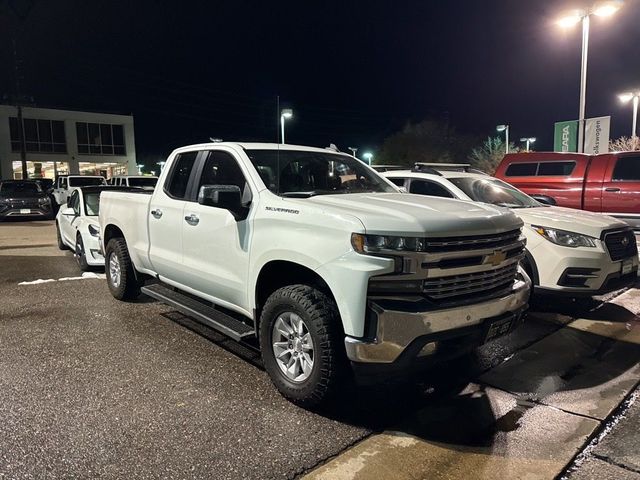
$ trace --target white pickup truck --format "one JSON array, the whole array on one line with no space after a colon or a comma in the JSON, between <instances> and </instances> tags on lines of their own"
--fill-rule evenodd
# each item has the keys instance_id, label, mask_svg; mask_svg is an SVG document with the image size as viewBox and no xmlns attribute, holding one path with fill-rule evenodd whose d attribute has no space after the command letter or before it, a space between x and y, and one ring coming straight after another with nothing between
<instances>
[{"instance_id":1,"label":"white pickup truck","mask_svg":"<svg viewBox=\"0 0 640 480\"><path fill-rule=\"evenodd\" d=\"M513 330L522 320L532 283L518 264L524 254L523 222L506 209L468 202L404 194L376 172L353 157L332 150L272 144L211 143L179 148L170 155L154 193L102 192L99 220L108 284L115 299L131 300L143 292L231 337L260 348L266 370L281 393L294 402L307 406L318 405L331 397L352 370L361 378L402 375L467 352L473 347Z\"/></svg>"}]
</instances>

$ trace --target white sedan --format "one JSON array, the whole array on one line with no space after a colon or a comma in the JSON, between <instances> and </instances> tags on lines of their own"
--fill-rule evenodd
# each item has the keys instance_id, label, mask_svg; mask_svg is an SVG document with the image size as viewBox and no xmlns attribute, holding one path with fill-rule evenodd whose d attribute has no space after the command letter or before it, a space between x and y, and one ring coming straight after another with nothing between
<instances>
[{"instance_id":1,"label":"white sedan","mask_svg":"<svg viewBox=\"0 0 640 480\"><path fill-rule=\"evenodd\" d=\"M523 262L523 266L532 279L536 291L571 295L595 295L632 285L636 282L639 260L634 233L628 225L614 218L600 214L566 208L544 205L507 183L469 168L464 164L417 164L413 170L391 171L381 174L410 193L475 201L511 208L524 222L523 232L527 240L526 257Z\"/></svg>"},{"instance_id":2,"label":"white sedan","mask_svg":"<svg viewBox=\"0 0 640 480\"><path fill-rule=\"evenodd\" d=\"M100 192L107 190L137 190L137 189L106 186L89 186L75 189L71 194L65 207L60 208L56 217L56 226L58 246L61 250L72 249L81 271L86 271L93 267L104 267L104 256L100 253L99 234L99 223L98 218L99 210Z\"/></svg>"}]
</instances>

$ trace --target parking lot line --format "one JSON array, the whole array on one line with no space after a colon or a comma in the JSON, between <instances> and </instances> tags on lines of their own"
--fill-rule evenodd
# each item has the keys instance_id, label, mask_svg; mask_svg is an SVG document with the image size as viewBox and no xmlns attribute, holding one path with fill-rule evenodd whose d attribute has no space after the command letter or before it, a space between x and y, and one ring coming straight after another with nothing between
<instances>
[{"instance_id":1,"label":"parking lot line","mask_svg":"<svg viewBox=\"0 0 640 480\"><path fill-rule=\"evenodd\" d=\"M432 405L415 415L399 431L389 431L370 437L307 475L304 480L362 480L388 478L403 480L423 478L532 479L552 479L561 473L599 424L596 420L570 414L552 407L534 404L502 391L477 385L471 385L455 398L446 400L440 405Z\"/></svg>"}]
</instances>

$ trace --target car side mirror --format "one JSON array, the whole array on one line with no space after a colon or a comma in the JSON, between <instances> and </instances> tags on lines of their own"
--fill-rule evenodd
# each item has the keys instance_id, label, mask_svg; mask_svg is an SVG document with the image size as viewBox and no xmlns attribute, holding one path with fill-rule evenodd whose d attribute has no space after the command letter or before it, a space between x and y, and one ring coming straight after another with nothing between
<instances>
[{"instance_id":1,"label":"car side mirror","mask_svg":"<svg viewBox=\"0 0 640 480\"><path fill-rule=\"evenodd\" d=\"M242 196L240 188L236 185L203 185L200 189L198 195L198 203L202 205L215 207L225 209L236 215L242 210Z\"/></svg>"},{"instance_id":2,"label":"car side mirror","mask_svg":"<svg viewBox=\"0 0 640 480\"><path fill-rule=\"evenodd\" d=\"M71 198L72 197L68 197L66 201L66 206L69 207L67 208L72 207Z\"/></svg>"},{"instance_id":3,"label":"car side mirror","mask_svg":"<svg viewBox=\"0 0 640 480\"><path fill-rule=\"evenodd\" d=\"M64 209L61 211L62 215L75 217L76 215L75 210L72 208L68 207Z\"/></svg>"},{"instance_id":4,"label":"car side mirror","mask_svg":"<svg viewBox=\"0 0 640 480\"><path fill-rule=\"evenodd\" d=\"M408 192L407 188L403 186L399 186L398 189L400 192L401 193L408 193Z\"/></svg>"},{"instance_id":5,"label":"car side mirror","mask_svg":"<svg viewBox=\"0 0 640 480\"><path fill-rule=\"evenodd\" d=\"M545 205L554 206L558 205L555 199L549 196L545 195L541 195L539 194L537 195L533 194L535 195L530 195L531 197L540 203L544 204Z\"/></svg>"}]
</instances>

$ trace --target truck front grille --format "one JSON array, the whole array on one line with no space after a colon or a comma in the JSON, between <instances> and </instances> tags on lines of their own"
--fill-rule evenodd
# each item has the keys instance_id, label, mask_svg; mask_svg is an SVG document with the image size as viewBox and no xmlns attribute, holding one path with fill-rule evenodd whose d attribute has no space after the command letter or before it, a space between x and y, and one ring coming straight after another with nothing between
<instances>
[{"instance_id":1,"label":"truck front grille","mask_svg":"<svg viewBox=\"0 0 640 480\"><path fill-rule=\"evenodd\" d=\"M629 229L629 230L610 231L604 233L604 241L610 256L611 260L615 261L634 256L634 255L638 255L637 246L635 236L633 231Z\"/></svg>"},{"instance_id":2,"label":"truck front grille","mask_svg":"<svg viewBox=\"0 0 640 480\"><path fill-rule=\"evenodd\" d=\"M486 248L497 248L511 245L519 239L521 233L520 229L514 230L498 234L480 235L472 236L456 237L426 238L424 251L430 253L452 252L470 250L476 250Z\"/></svg>"},{"instance_id":3,"label":"truck front grille","mask_svg":"<svg viewBox=\"0 0 640 480\"><path fill-rule=\"evenodd\" d=\"M424 281L424 295L435 303L465 302L463 303L476 302L493 298L510 289L516 277L518 262L508 265L481 272L435 278L431 278Z\"/></svg>"}]
</instances>

